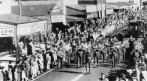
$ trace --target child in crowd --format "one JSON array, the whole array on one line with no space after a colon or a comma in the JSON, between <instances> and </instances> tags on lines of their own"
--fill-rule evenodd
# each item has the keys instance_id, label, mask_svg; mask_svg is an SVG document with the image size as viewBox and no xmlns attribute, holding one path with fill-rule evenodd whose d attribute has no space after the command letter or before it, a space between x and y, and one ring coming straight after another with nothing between
<instances>
[{"instance_id":1,"label":"child in crowd","mask_svg":"<svg viewBox=\"0 0 147 81\"><path fill-rule=\"evenodd\" d=\"M109 81L109 80L104 73L101 73L101 79L100 77L98 81Z\"/></svg>"}]
</instances>

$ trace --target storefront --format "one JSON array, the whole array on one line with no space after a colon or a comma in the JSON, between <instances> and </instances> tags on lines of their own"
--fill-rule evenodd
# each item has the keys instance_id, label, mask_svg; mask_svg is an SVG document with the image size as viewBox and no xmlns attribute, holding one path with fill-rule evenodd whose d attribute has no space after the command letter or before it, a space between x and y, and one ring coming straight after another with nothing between
<instances>
[{"instance_id":1,"label":"storefront","mask_svg":"<svg viewBox=\"0 0 147 81\"><path fill-rule=\"evenodd\" d=\"M87 19L94 18L95 18L99 17L97 9L97 6L95 5L87 5L86 8L87 15Z\"/></svg>"},{"instance_id":2,"label":"storefront","mask_svg":"<svg viewBox=\"0 0 147 81\"><path fill-rule=\"evenodd\" d=\"M39 41L44 39L42 38L46 36L46 20L38 21L40 20L30 18L28 17L22 16L11 14L3 14L5 15L0 15L0 39L2 39L1 42L6 42L2 44L8 49L10 49L10 48L14 50L14 49L18 47L17 46L19 42L24 42L22 43L26 44L28 39L29 39L33 40L34 44L40 43L45 41ZM0 50L2 50L4 51L0 51L2 52L7 51L9 50L3 50L4 48L1 48ZM6 40L8 41L3 41Z\"/></svg>"},{"instance_id":3,"label":"storefront","mask_svg":"<svg viewBox=\"0 0 147 81\"><path fill-rule=\"evenodd\" d=\"M106 5L106 15L110 15L114 13L114 8L111 6L107 4Z\"/></svg>"},{"instance_id":4,"label":"storefront","mask_svg":"<svg viewBox=\"0 0 147 81\"><path fill-rule=\"evenodd\" d=\"M15 33L15 26L12 25L8 23L6 24L0 23L0 49L1 47L0 52L4 52L9 51L7 52L11 54L12 53L12 49L14 49L13 46L14 48L13 44L13 40L12 37L14 37Z\"/></svg>"}]
</instances>

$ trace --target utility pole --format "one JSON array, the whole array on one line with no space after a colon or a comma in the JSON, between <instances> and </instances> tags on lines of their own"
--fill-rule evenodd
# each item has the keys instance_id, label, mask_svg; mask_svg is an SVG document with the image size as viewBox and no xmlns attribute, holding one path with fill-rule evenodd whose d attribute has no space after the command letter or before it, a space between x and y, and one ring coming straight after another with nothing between
<instances>
[{"instance_id":1,"label":"utility pole","mask_svg":"<svg viewBox=\"0 0 147 81\"><path fill-rule=\"evenodd\" d=\"M19 11L19 15L23 15L22 14L21 11L22 13L21 8L21 0L18 0Z\"/></svg>"},{"instance_id":2,"label":"utility pole","mask_svg":"<svg viewBox=\"0 0 147 81\"><path fill-rule=\"evenodd\" d=\"M95 2L97 13L98 18L101 18L99 17L100 13L98 7L98 2L99 1L95 0Z\"/></svg>"}]
</instances>

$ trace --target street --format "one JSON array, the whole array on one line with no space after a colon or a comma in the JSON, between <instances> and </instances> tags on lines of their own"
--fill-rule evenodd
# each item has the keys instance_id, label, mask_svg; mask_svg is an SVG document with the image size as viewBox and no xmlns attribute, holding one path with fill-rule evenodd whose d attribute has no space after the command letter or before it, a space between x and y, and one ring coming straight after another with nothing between
<instances>
[{"instance_id":1,"label":"street","mask_svg":"<svg viewBox=\"0 0 147 81\"><path fill-rule=\"evenodd\" d=\"M124 63L118 64L116 68L111 68L111 64L110 66L111 63L107 64L109 63L104 63L106 64L102 64L100 67L96 68L93 68L93 66L91 66L91 73L86 75L84 75L84 67L77 69L75 67L65 68L59 69L55 69L46 73L34 80L35 81L99 81L97 80L101 77L101 73L105 73L107 75L111 75L112 73L116 74L114 73L122 69L124 69L126 68L126 65Z\"/></svg>"}]
</instances>

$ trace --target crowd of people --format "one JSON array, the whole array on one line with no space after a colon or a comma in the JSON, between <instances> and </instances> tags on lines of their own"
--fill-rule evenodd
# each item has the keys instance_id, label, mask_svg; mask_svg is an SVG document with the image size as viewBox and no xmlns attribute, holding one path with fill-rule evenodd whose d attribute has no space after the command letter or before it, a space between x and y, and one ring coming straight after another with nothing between
<instances>
[{"instance_id":1,"label":"crowd of people","mask_svg":"<svg viewBox=\"0 0 147 81\"><path fill-rule=\"evenodd\" d=\"M40 45L38 50L33 44L33 40L29 40L26 47L27 47L27 53L23 55L21 48L25 45L21 42L20 41L19 46L20 50L18 50L19 54L19 58L15 65L14 63L13 65L12 61L9 62L8 69L4 71L4 68L1 68L2 72L0 75L2 81L13 81L11 80L18 81L27 81L30 79L34 80L33 79L39 75L51 69L52 68L61 68L64 66L69 67L71 60L78 64L77 65L76 68L80 68L83 64L85 67L85 74L90 73L90 67L92 59L94 59L95 67L99 67L102 64L106 62L111 62L112 59L112 67L116 67L117 64L123 61L126 61L126 49L123 43L123 34L122 37L116 35L111 37L106 37L115 30L128 24L128 20L135 19L136 20L136 15L132 15L132 13L136 13L129 10L123 10L123 11L115 13L102 19L96 18L96 20L92 19L93 20L87 20L87 27L85 30L81 29L81 25L77 23L76 27L72 27L68 29L64 29L66 30L64 32L56 28L56 32L52 32L49 34L50 40L51 45L47 46L47 47L44 45ZM142 61L135 61L135 65L143 64L144 62L143 55L140 56L141 60ZM136 52L141 52L135 50L135 58L139 60L139 56ZM121 59L121 56L123 56L123 59ZM138 20L140 18L138 17L137 17ZM133 48L129 48L132 49L133 51Z\"/></svg>"}]
</instances>

